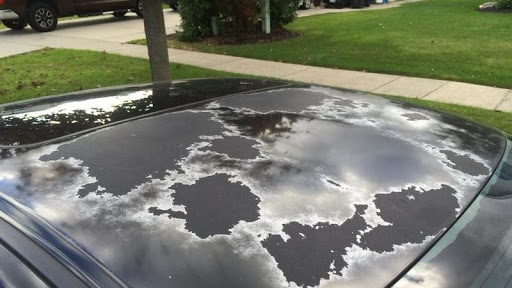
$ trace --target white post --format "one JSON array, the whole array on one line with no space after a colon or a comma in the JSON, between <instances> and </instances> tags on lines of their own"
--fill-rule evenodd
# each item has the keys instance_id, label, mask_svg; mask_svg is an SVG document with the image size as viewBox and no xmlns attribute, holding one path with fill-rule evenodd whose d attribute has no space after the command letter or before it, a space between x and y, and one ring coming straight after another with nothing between
<instances>
[{"instance_id":1,"label":"white post","mask_svg":"<svg viewBox=\"0 0 512 288\"><path fill-rule=\"evenodd\" d=\"M264 0L263 10L264 14L263 25L263 32L270 35L271 31L270 10L270 0Z\"/></svg>"}]
</instances>

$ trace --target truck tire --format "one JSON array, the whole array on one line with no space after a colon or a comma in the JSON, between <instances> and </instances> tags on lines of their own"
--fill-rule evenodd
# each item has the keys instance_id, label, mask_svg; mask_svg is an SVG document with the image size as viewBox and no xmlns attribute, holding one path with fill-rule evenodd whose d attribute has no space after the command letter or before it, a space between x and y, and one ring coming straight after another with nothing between
<instances>
[{"instance_id":1,"label":"truck tire","mask_svg":"<svg viewBox=\"0 0 512 288\"><path fill-rule=\"evenodd\" d=\"M169 6L172 10L177 11L178 11L179 7L178 3L173 3L175 4L169 4Z\"/></svg>"},{"instance_id":2,"label":"truck tire","mask_svg":"<svg viewBox=\"0 0 512 288\"><path fill-rule=\"evenodd\" d=\"M143 18L143 13L142 0L138 0L136 3L136 8L135 6L134 12L141 18Z\"/></svg>"},{"instance_id":3,"label":"truck tire","mask_svg":"<svg viewBox=\"0 0 512 288\"><path fill-rule=\"evenodd\" d=\"M39 32L47 32L52 31L56 28L58 20L57 13L54 7L46 3L40 2L36 2L30 6L28 10L28 22L33 29Z\"/></svg>"},{"instance_id":4,"label":"truck tire","mask_svg":"<svg viewBox=\"0 0 512 288\"><path fill-rule=\"evenodd\" d=\"M304 0L302 5L301 8L305 10L307 10L311 8L312 0Z\"/></svg>"},{"instance_id":5,"label":"truck tire","mask_svg":"<svg viewBox=\"0 0 512 288\"><path fill-rule=\"evenodd\" d=\"M3 25L13 30L20 30L24 29L27 25L28 24L25 18L21 20L5 20L1 21Z\"/></svg>"}]
</instances>

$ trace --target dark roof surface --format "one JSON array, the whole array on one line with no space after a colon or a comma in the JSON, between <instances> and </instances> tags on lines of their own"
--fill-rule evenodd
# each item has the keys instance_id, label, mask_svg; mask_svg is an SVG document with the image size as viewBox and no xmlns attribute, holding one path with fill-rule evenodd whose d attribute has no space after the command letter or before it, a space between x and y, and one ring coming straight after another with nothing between
<instances>
[{"instance_id":1,"label":"dark roof surface","mask_svg":"<svg viewBox=\"0 0 512 288\"><path fill-rule=\"evenodd\" d=\"M38 98L12 104L0 105L0 110L2 114L0 118L0 145L13 147L32 146L55 139L67 137L72 134L87 131L110 124L116 123L168 109L181 109L185 105L195 105L209 99L225 96L230 94L281 86L290 84L284 82L265 80L257 80L229 78L225 79L201 79L195 80L193 85L187 81L177 81L172 84L168 83L139 85L92 90L43 98Z\"/></svg>"},{"instance_id":2,"label":"dark roof surface","mask_svg":"<svg viewBox=\"0 0 512 288\"><path fill-rule=\"evenodd\" d=\"M495 131L451 116L412 107L367 94L316 87L291 85L219 99L202 105L119 124L78 137L32 149L4 150L0 166L2 191L27 206L82 246L128 284L138 287L333 287L382 287L425 249L435 237L451 224L478 192L502 157L505 138Z\"/></svg>"}]
</instances>

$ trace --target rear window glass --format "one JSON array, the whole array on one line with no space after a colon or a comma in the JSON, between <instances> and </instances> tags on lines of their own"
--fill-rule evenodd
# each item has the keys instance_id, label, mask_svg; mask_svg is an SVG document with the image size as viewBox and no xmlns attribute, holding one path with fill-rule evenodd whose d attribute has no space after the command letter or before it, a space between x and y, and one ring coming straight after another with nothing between
<instances>
[{"instance_id":1,"label":"rear window glass","mask_svg":"<svg viewBox=\"0 0 512 288\"><path fill-rule=\"evenodd\" d=\"M234 79L207 79L177 82L172 85L150 85L80 92L53 97L33 100L0 106L0 145L10 147L36 144L67 136L80 132L143 115L167 109L181 106L227 95L284 85L284 82Z\"/></svg>"}]
</instances>

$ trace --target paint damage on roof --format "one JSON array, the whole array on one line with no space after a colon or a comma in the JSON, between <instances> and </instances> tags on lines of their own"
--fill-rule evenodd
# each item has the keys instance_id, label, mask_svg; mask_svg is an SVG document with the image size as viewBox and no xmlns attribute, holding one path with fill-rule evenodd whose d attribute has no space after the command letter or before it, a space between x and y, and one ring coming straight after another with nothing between
<instances>
[{"instance_id":1,"label":"paint damage on roof","mask_svg":"<svg viewBox=\"0 0 512 288\"><path fill-rule=\"evenodd\" d=\"M132 286L221 287L336 287L344 284L353 287L378 287L386 284L452 223L490 175L503 149L502 136L486 128L445 115L415 108L364 94L317 87L288 87L224 98L192 109L147 118L111 127L71 140L23 152L15 157L7 155L0 163L0 186L3 191L27 206L82 245L116 274Z\"/></svg>"}]
</instances>

